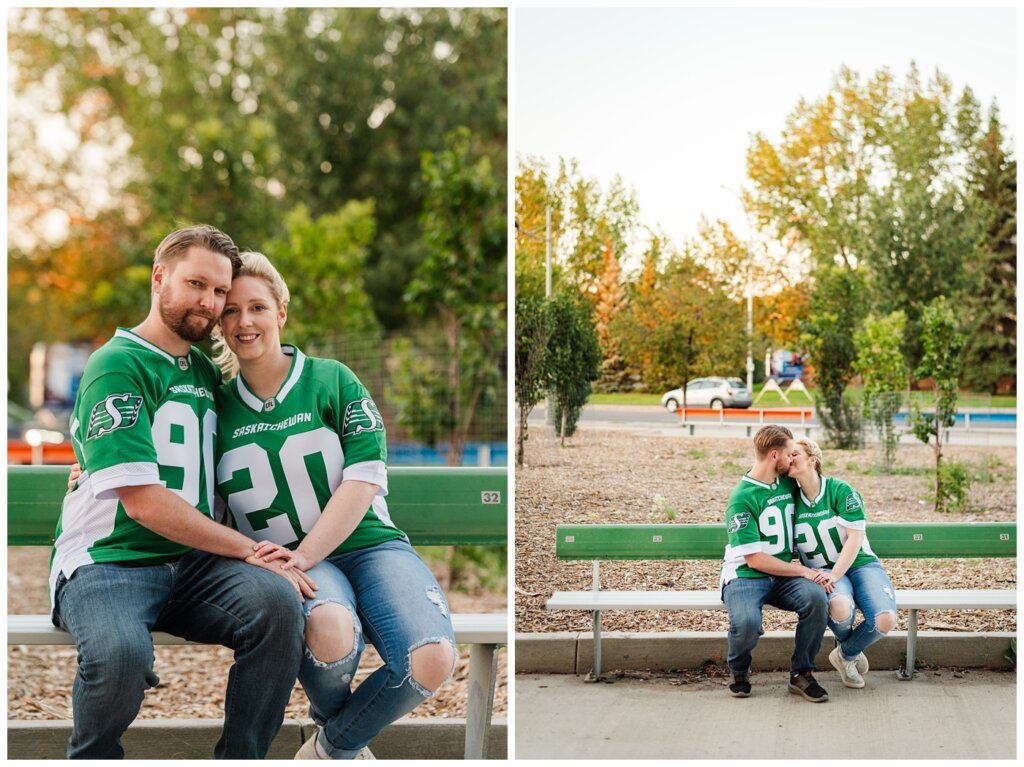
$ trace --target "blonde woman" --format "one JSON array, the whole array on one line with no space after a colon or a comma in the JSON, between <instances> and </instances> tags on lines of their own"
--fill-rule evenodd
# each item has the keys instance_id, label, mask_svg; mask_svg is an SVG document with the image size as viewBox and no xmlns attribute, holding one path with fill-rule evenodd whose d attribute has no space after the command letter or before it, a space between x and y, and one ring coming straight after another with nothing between
<instances>
[{"instance_id":1,"label":"blonde woman","mask_svg":"<svg viewBox=\"0 0 1024 767\"><path fill-rule=\"evenodd\" d=\"M861 688L865 686L863 675L869 669L864 650L895 628L897 621L895 596L892 582L869 545L863 499L859 493L843 481L822 474L823 458L821 449L812 439L795 439L789 475L799 483L794 524L794 540L804 564L831 574L835 586L829 594L829 613L828 624L839 643L828 657L846 687ZM863 619L855 628L854 623L856 608L862 612Z\"/></svg>"},{"instance_id":2,"label":"blonde woman","mask_svg":"<svg viewBox=\"0 0 1024 767\"><path fill-rule=\"evenodd\" d=\"M242 253L242 265L231 285L217 334L217 362L226 375L238 374L217 390L218 431L216 483L236 528L258 542L255 555L308 573L318 586L315 598L305 600L305 657L298 676L309 698L311 715L322 728L299 751L295 758L373 759L366 746L382 729L426 700L450 677L457 657L448 604L434 577L388 514L385 427L371 396L351 370L338 361L305 356L297 347L280 343L287 317L289 294L282 277L261 253ZM367 639L375 646L384 664L352 691L352 681Z\"/></svg>"}]
</instances>

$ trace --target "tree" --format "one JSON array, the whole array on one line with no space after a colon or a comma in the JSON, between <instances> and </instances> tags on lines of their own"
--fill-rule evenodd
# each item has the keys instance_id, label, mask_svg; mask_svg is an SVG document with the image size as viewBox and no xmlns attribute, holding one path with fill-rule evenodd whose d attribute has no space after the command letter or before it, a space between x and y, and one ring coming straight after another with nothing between
<instances>
[{"instance_id":1,"label":"tree","mask_svg":"<svg viewBox=\"0 0 1024 767\"><path fill-rule=\"evenodd\" d=\"M895 312L885 317L869 316L861 329L855 333L854 339L857 355L852 368L863 378L863 413L875 426L883 447L883 462L886 470L890 472L894 464L900 436L894 425L894 418L902 406L907 388L909 371L901 350L902 337L906 323L905 315L901 312Z\"/></svg>"},{"instance_id":2,"label":"tree","mask_svg":"<svg viewBox=\"0 0 1024 767\"><path fill-rule=\"evenodd\" d=\"M507 11L499 8L372 9L368 8L266 9L227 8L55 9L33 8L12 10L8 36L13 108L9 128L9 185L14 237L27 269L48 249L64 267L83 252L75 243L122 241L129 245L122 267L144 266L163 235L183 223L206 222L223 228L245 249L258 249L287 237L285 216L303 203L313 220L335 213L349 200L373 200L377 225L364 262L364 285L379 323L390 330L408 324L402 291L426 252L421 219L426 187L418 182L421 151L442 151L446 134L462 124L470 128L494 168L505 168L507 157ZM44 141L34 126L41 122L64 125L60 140ZM40 287L51 306L60 304L60 293L44 281ZM65 234L48 239L54 220L66 222ZM101 276L117 294L126 287ZM105 233L89 226L100 221ZM108 263L118 265L119 252Z\"/></svg>"},{"instance_id":3,"label":"tree","mask_svg":"<svg viewBox=\"0 0 1024 767\"><path fill-rule=\"evenodd\" d=\"M333 213L326 213L313 220L306 205L300 205L285 216L286 236L267 244L266 253L286 279L290 295L288 337L301 346L318 344L329 345L333 337L340 335L358 335L380 338L381 328L372 310L363 277L370 244L375 236L374 206L372 201L352 200Z\"/></svg>"},{"instance_id":4,"label":"tree","mask_svg":"<svg viewBox=\"0 0 1024 767\"><path fill-rule=\"evenodd\" d=\"M648 390L663 390L684 384L690 377L702 375L729 375L727 371L740 369L745 351L745 330L742 307L727 297L705 268L688 255L681 255L668 262L663 273L654 278L657 289L637 288L629 306L612 325L612 331L620 340L622 351L628 363L639 371Z\"/></svg>"},{"instance_id":5,"label":"tree","mask_svg":"<svg viewBox=\"0 0 1024 767\"><path fill-rule=\"evenodd\" d=\"M903 350L913 368L921 356L918 322L924 306L939 294L956 295L965 288L965 255L970 254L979 235L977 216L969 215L969 162L978 139L978 106L968 88L957 99L949 79L938 71L925 83L914 64L900 82L885 68L864 81L853 71L843 67L826 95L812 102L801 100L789 116L777 143L757 134L748 150L747 167L752 184L747 197L760 225L770 227L779 239L804 249L817 265L864 271L873 309L881 314L902 310L908 321Z\"/></svg>"},{"instance_id":6,"label":"tree","mask_svg":"<svg viewBox=\"0 0 1024 767\"><path fill-rule=\"evenodd\" d=\"M856 356L853 334L866 313L866 284L861 273L838 266L823 267L816 271L808 318L801 326L801 344L807 351L808 360L813 364L818 387L815 396L817 411L830 441L842 450L859 447L861 440L861 421L857 409L843 395L852 376L852 366Z\"/></svg>"},{"instance_id":7,"label":"tree","mask_svg":"<svg viewBox=\"0 0 1024 767\"><path fill-rule=\"evenodd\" d=\"M627 306L627 301L620 263L609 238L606 242L603 255L603 264L596 287L596 298L594 307L595 325L602 354L601 371L596 387L598 391L620 391L626 388L628 380L625 361L621 355L619 348L619 341L612 333L612 324L616 318Z\"/></svg>"},{"instance_id":8,"label":"tree","mask_svg":"<svg viewBox=\"0 0 1024 767\"><path fill-rule=\"evenodd\" d=\"M922 316L922 344L924 355L916 374L920 377L931 377L935 383L935 413L923 412L915 400L911 415L911 426L915 435L921 442L932 445L935 459L935 511L947 512L949 498L955 494L950 486L950 477L944 475L942 462L945 431L954 426L959 383L963 362L964 337L959 331L954 313L945 297L938 297L926 307Z\"/></svg>"},{"instance_id":9,"label":"tree","mask_svg":"<svg viewBox=\"0 0 1024 767\"><path fill-rule=\"evenodd\" d=\"M422 178L426 190L423 219L428 254L416 270L415 277L404 293L411 310L424 317L436 317L443 330L447 354L446 370L437 372L446 380L442 390L446 399L451 446L448 463L459 465L477 406L495 396L504 372L501 363L505 351L506 264L505 207L502 179L493 171L489 159L476 153L468 128L451 133L444 151L435 153L425 152L422 161Z\"/></svg>"},{"instance_id":10,"label":"tree","mask_svg":"<svg viewBox=\"0 0 1024 767\"><path fill-rule=\"evenodd\" d=\"M527 294L516 296L515 334L515 398L519 409L516 440L516 465L522 467L525 456L525 442L528 432L527 420L530 412L544 397L545 393L547 344L550 332L547 307L543 299Z\"/></svg>"},{"instance_id":11,"label":"tree","mask_svg":"<svg viewBox=\"0 0 1024 767\"><path fill-rule=\"evenodd\" d=\"M964 356L964 383L977 389L994 392L1003 384L1016 383L1016 161L1010 158L1004 144L998 113L992 110L987 129L979 143L970 168L972 194L970 211L980 220L982 232L972 254L967 260L966 286L961 303L967 338Z\"/></svg>"},{"instance_id":12,"label":"tree","mask_svg":"<svg viewBox=\"0 0 1024 767\"><path fill-rule=\"evenodd\" d=\"M592 383L599 376L600 350L596 333L590 319L590 309L579 297L560 290L548 302L549 330L545 365L549 392L552 397L556 434L560 435L563 447L566 436L574 435L580 412L592 390Z\"/></svg>"}]
</instances>

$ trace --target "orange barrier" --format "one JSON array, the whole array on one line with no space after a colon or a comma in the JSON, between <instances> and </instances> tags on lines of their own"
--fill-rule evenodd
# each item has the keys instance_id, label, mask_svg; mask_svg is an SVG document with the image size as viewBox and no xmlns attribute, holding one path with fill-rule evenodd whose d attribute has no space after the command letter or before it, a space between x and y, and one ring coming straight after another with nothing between
<instances>
[{"instance_id":1,"label":"orange barrier","mask_svg":"<svg viewBox=\"0 0 1024 767\"><path fill-rule=\"evenodd\" d=\"M72 447L70 443L55 445L46 444L35 448L22 441L9 441L7 447L8 453L7 460L8 464L30 465L38 461L41 453L41 464L69 465L75 462L76 458Z\"/></svg>"},{"instance_id":2,"label":"orange barrier","mask_svg":"<svg viewBox=\"0 0 1024 767\"><path fill-rule=\"evenodd\" d=\"M813 417L813 409L784 410L780 409L741 409L737 408L723 409L701 408L677 408L676 413L685 419L691 417L712 417L720 419L755 421L759 423L770 423L780 421L798 421L802 424Z\"/></svg>"}]
</instances>

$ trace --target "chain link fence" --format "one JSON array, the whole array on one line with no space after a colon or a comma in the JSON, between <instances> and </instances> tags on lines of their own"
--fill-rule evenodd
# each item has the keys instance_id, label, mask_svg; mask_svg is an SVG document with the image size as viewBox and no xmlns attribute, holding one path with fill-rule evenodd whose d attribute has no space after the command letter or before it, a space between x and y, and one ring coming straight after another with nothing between
<instances>
[{"instance_id":1,"label":"chain link fence","mask_svg":"<svg viewBox=\"0 0 1024 767\"><path fill-rule=\"evenodd\" d=\"M353 370L369 391L385 421L390 465L448 465L451 448L451 430L443 425L451 419L452 407L447 386L451 356L437 334L389 333L377 335L340 335L320 340L304 349L307 354L339 360ZM484 371L489 382L476 397L462 455L461 465L508 465L507 430L507 374L505 353L503 349L493 361L493 367ZM459 404L459 415L464 419L468 404Z\"/></svg>"}]
</instances>

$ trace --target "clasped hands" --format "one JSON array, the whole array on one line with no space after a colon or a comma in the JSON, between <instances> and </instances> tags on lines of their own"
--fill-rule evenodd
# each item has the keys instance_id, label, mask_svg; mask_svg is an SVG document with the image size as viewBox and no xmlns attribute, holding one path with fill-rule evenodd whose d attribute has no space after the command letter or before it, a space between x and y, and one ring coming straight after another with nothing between
<instances>
[{"instance_id":1,"label":"clasped hands","mask_svg":"<svg viewBox=\"0 0 1024 767\"><path fill-rule=\"evenodd\" d=\"M804 577L822 586L827 593L831 594L835 587L835 581L830 572L811 568L806 568L806 572L804 573Z\"/></svg>"}]
</instances>

